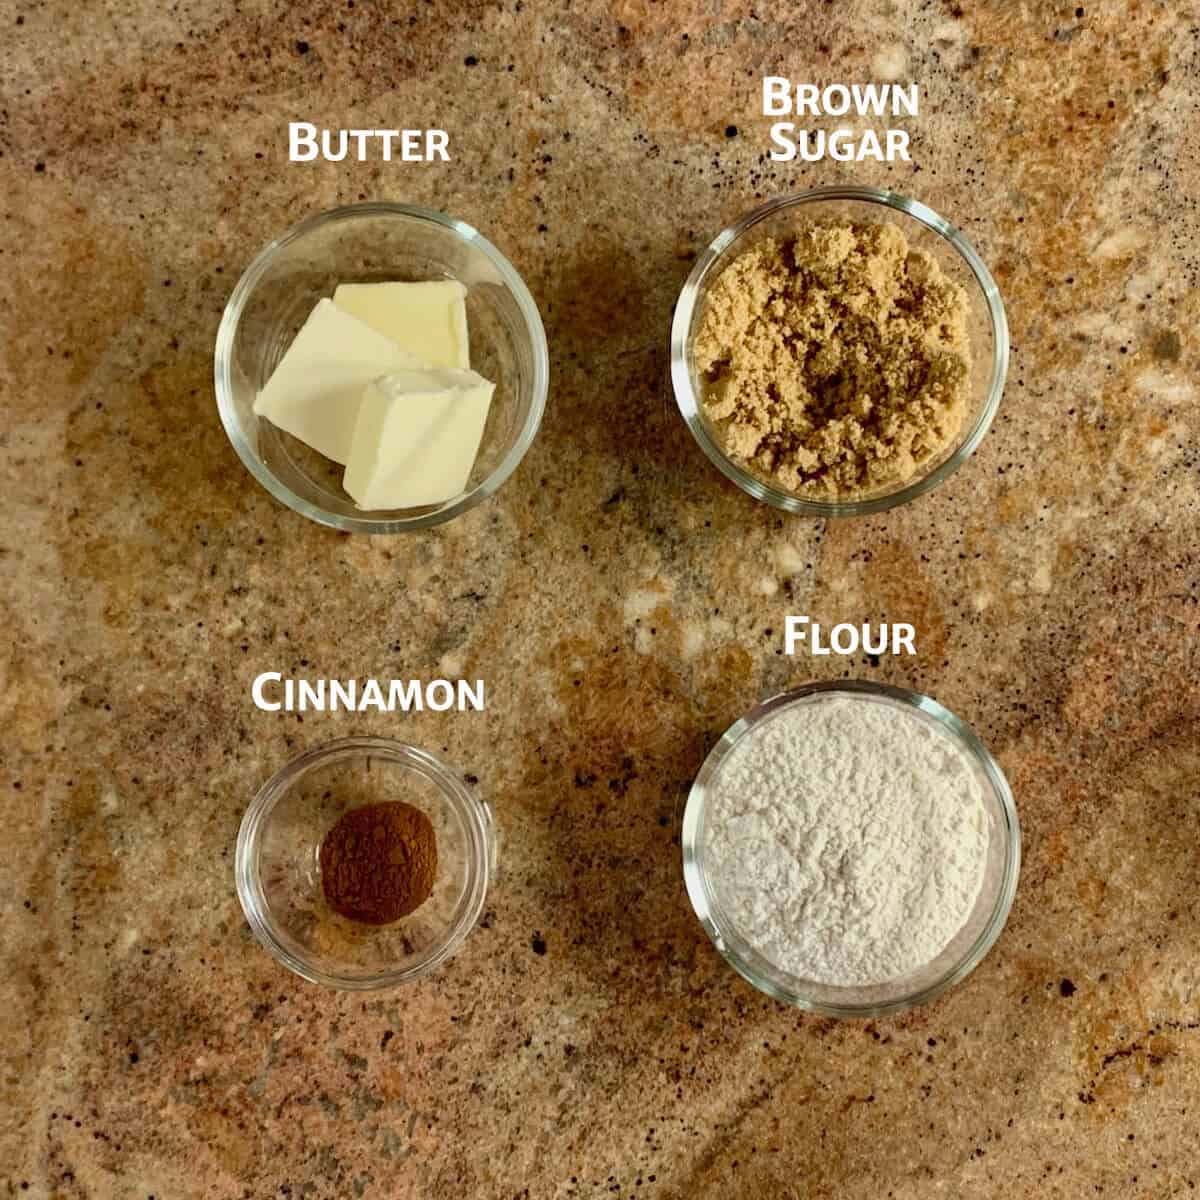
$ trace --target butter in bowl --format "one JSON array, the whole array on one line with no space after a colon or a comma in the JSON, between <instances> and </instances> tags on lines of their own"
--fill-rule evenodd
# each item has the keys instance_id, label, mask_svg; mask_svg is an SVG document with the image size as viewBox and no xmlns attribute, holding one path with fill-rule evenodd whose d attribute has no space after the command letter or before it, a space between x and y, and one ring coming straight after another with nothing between
<instances>
[{"instance_id":1,"label":"butter in bowl","mask_svg":"<svg viewBox=\"0 0 1200 1200\"><path fill-rule=\"evenodd\" d=\"M454 519L492 497L514 472L536 436L547 397L549 362L545 334L535 301L512 264L483 235L461 220L415 206L372 201L309 217L270 242L249 264L228 300L216 338L214 376L218 411L233 448L252 476L276 499L310 520L350 533L389 534L420 531Z\"/></svg>"},{"instance_id":2,"label":"butter in bowl","mask_svg":"<svg viewBox=\"0 0 1200 1200\"><path fill-rule=\"evenodd\" d=\"M339 285L332 299L319 300L254 402L254 412L344 468L342 486L361 510L387 510L441 504L464 491L477 455L495 385L471 370L464 287L454 280L418 282L387 282Z\"/></svg>"}]
</instances>

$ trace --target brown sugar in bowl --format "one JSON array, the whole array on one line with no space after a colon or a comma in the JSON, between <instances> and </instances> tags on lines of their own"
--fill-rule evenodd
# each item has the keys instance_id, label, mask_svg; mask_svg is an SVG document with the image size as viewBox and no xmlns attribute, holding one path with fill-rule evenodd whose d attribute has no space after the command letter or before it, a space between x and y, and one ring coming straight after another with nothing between
<instances>
[{"instance_id":1,"label":"brown sugar in bowl","mask_svg":"<svg viewBox=\"0 0 1200 1200\"><path fill-rule=\"evenodd\" d=\"M697 443L722 474L753 498L794 514L822 518L865 515L916 499L947 479L973 454L991 426L1002 396L1009 354L1009 336L1002 298L989 270L966 238L947 221L921 202L882 189L840 185L811 189L765 203L722 231L700 255L678 297L671 330L671 379L679 411ZM792 489L775 473L745 459L729 441L729 422L709 402L710 366L703 351L702 329L711 298L727 268L736 263L746 251L772 239L786 242L814 222L856 226L887 223L901 230L910 249L929 255L946 281L963 289L967 298L966 329L970 374L967 405L955 434L934 453L922 456L918 473L902 480L884 478L854 494L821 496L807 486Z\"/></svg>"}]
</instances>

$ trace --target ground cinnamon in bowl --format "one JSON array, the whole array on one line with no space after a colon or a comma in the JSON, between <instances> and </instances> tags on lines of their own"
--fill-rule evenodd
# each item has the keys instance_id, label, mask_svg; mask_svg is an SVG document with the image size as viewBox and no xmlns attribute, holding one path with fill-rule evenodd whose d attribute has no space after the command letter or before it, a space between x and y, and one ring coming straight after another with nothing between
<instances>
[{"instance_id":1,"label":"ground cinnamon in bowl","mask_svg":"<svg viewBox=\"0 0 1200 1200\"><path fill-rule=\"evenodd\" d=\"M703 404L727 455L789 492L819 500L850 500L900 486L925 473L954 446L970 409L972 360L968 329L969 301L963 288L946 277L933 255L913 248L895 223L815 220L785 237L766 237L737 256L722 273L709 294L692 353L705 382Z\"/></svg>"},{"instance_id":2,"label":"ground cinnamon in bowl","mask_svg":"<svg viewBox=\"0 0 1200 1200\"><path fill-rule=\"evenodd\" d=\"M431 896L437 872L437 842L431 821L423 811L403 801L368 804L346 812L326 833L319 850L322 889L329 907L347 919L370 925L385 925L412 913Z\"/></svg>"}]
</instances>

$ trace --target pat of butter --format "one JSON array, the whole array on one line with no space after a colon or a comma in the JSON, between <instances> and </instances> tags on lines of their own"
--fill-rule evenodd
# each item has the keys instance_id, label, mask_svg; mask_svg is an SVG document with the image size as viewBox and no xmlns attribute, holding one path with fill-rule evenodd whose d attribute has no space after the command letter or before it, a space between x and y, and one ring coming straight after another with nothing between
<instances>
[{"instance_id":1,"label":"pat of butter","mask_svg":"<svg viewBox=\"0 0 1200 1200\"><path fill-rule=\"evenodd\" d=\"M421 371L398 371L372 382L364 391L343 486L361 509L375 510L416 507L443 503L465 490L479 447L495 386L471 370L435 369Z\"/></svg>"},{"instance_id":2,"label":"pat of butter","mask_svg":"<svg viewBox=\"0 0 1200 1200\"><path fill-rule=\"evenodd\" d=\"M432 366L467 369L470 365L467 322L465 302L466 288L454 279L417 282L392 282L338 285L334 293L334 303Z\"/></svg>"},{"instance_id":3,"label":"pat of butter","mask_svg":"<svg viewBox=\"0 0 1200 1200\"><path fill-rule=\"evenodd\" d=\"M254 412L337 463L347 464L364 387L373 379L394 370L424 367L422 360L335 305L330 299L320 299L254 402Z\"/></svg>"}]
</instances>

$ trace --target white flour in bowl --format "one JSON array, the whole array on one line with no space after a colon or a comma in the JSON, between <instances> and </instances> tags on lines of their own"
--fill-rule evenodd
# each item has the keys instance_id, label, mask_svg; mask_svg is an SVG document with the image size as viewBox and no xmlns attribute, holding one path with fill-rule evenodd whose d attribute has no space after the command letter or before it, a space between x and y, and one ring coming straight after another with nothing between
<instances>
[{"instance_id":1,"label":"white flour in bowl","mask_svg":"<svg viewBox=\"0 0 1200 1200\"><path fill-rule=\"evenodd\" d=\"M814 699L783 710L738 742L723 765L707 805L704 860L720 906L742 937L778 968L805 979L836 986L864 986L896 979L934 960L966 922L980 891L987 857L988 825L980 784L966 755L945 735L914 712L886 703L842 696Z\"/></svg>"}]
</instances>

